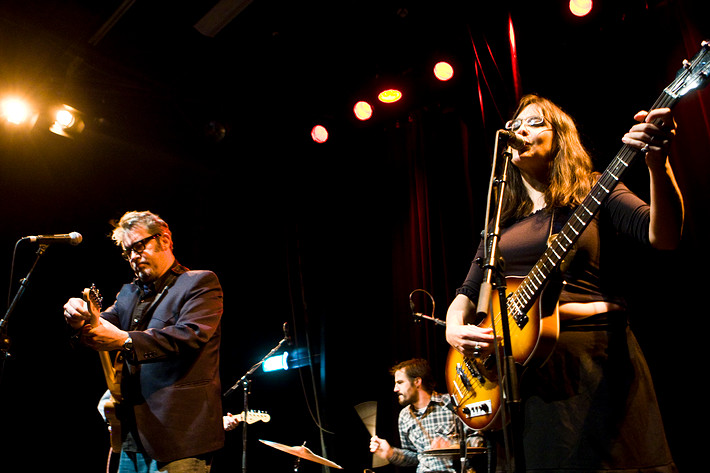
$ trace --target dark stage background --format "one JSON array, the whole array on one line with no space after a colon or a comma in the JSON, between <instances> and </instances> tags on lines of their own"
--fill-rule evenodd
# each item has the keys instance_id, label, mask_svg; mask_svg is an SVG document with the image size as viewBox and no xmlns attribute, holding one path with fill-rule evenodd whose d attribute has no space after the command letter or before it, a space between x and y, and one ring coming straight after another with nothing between
<instances>
[{"instance_id":1,"label":"dark stage background","mask_svg":"<svg viewBox=\"0 0 710 473\"><path fill-rule=\"evenodd\" d=\"M36 259L37 244L16 241L27 235L80 232L85 240L76 247L54 244L42 255L7 325L12 348L0 381L0 460L3 466L26 461L29 471L56 467L78 472L102 472L109 440L95 406L105 387L96 353L68 346L62 314L63 302L94 282L109 300L132 275L109 239L110 221L128 210L154 210L172 225L177 259L191 268L216 270L224 286L222 380L225 391L282 339L282 325L288 322L296 348L309 353L311 365L283 372L253 374L249 407L269 412L272 421L248 426L247 467L252 472L293 471L295 458L261 443L259 438L294 446L303 444L352 473L370 467L369 435L353 408L359 402L378 401L377 433L397 444L397 406L388 367L413 356L429 358L442 384L447 348L442 327L411 317L410 292L424 289L411 296L417 311L441 318L468 269L482 225L495 133L512 113L518 94L536 92L555 100L575 117L601 171L616 153L636 111L650 107L682 63L694 55L709 32L706 1L597 1L590 17L572 18L564 1L528 2L403 1L327 2L254 1L212 38L198 33L193 26L216 2L10 1L0 3L0 87L47 99L61 98L85 112L86 130L72 141L38 129L24 135L3 129L0 141L0 265L9 303ZM687 96L676 108L679 130L672 159L686 202L686 229L681 249L666 253L627 251L628 296L641 315L631 322L649 359L674 456L682 472L690 470L702 456L696 432L708 418L699 405L705 308L701 276L709 261L704 234L710 181L708 91ZM376 107L374 119L361 123L352 117L352 104L390 79L414 92L392 108ZM230 432L213 472L242 470L242 429ZM438 54L448 58L457 70L453 80L438 84L428 74ZM648 195L647 173L641 162L623 180L642 196ZM308 130L320 120L332 131L327 144L312 143ZM240 412L244 394L239 389L224 400L225 411ZM508 32L509 18L515 29L517 52L512 58ZM301 461L299 472L324 470L319 464ZM388 465L377 471L399 471Z\"/></svg>"}]
</instances>

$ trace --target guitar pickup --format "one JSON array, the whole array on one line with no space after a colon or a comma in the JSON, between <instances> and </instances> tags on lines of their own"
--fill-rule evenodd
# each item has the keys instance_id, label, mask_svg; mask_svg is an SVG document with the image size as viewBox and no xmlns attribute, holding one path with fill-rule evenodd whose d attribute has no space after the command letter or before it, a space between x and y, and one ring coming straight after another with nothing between
<instances>
[{"instance_id":1,"label":"guitar pickup","mask_svg":"<svg viewBox=\"0 0 710 473\"><path fill-rule=\"evenodd\" d=\"M522 330L528 322L529 320L528 316L526 312L521 312L516 310L513 314L512 317L515 321L518 327Z\"/></svg>"},{"instance_id":2,"label":"guitar pickup","mask_svg":"<svg viewBox=\"0 0 710 473\"><path fill-rule=\"evenodd\" d=\"M461 412L468 418L478 417L490 415L493 411L492 404L490 400L486 400L480 402L467 404L462 408Z\"/></svg>"}]
</instances>

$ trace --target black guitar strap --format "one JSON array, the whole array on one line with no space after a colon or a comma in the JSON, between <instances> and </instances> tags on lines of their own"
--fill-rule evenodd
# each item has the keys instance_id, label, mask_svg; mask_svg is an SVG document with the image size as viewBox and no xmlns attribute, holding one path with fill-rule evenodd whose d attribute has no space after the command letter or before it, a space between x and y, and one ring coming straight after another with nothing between
<instances>
[{"instance_id":1,"label":"black guitar strap","mask_svg":"<svg viewBox=\"0 0 710 473\"><path fill-rule=\"evenodd\" d=\"M129 330L134 331L141 331L146 329L152 313L164 296L168 293L169 289L174 283L179 276L181 274L187 271L187 269L180 265L176 265L176 267L172 268L166 278L165 284L160 292L147 307L139 303L135 306L131 319L131 325Z\"/></svg>"}]
</instances>

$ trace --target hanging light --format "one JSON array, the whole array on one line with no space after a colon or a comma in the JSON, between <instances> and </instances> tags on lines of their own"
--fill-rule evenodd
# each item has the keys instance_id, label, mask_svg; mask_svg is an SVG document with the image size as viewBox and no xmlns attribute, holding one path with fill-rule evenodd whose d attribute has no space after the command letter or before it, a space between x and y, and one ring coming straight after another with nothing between
<instances>
[{"instance_id":1,"label":"hanging light","mask_svg":"<svg viewBox=\"0 0 710 473\"><path fill-rule=\"evenodd\" d=\"M570 0L569 4L569 8L572 14L579 17L585 16L589 14L593 6L592 0Z\"/></svg>"},{"instance_id":2,"label":"hanging light","mask_svg":"<svg viewBox=\"0 0 710 473\"><path fill-rule=\"evenodd\" d=\"M444 61L439 61L434 67L433 71L436 78L441 81L446 81L450 80L453 76L454 72L453 67L449 63Z\"/></svg>"},{"instance_id":3,"label":"hanging light","mask_svg":"<svg viewBox=\"0 0 710 473\"><path fill-rule=\"evenodd\" d=\"M358 101L353 108L353 111L355 115L359 120L364 121L369 119L373 116L373 111L372 107L368 102L364 101Z\"/></svg>"},{"instance_id":4,"label":"hanging light","mask_svg":"<svg viewBox=\"0 0 710 473\"><path fill-rule=\"evenodd\" d=\"M311 138L317 143L325 143L328 139L328 130L322 125L315 125L311 130Z\"/></svg>"},{"instance_id":5,"label":"hanging light","mask_svg":"<svg viewBox=\"0 0 710 473\"><path fill-rule=\"evenodd\" d=\"M63 104L54 111L54 119L52 124L49 129L51 132L64 137L72 138L83 131L85 125L83 120L79 111L68 105Z\"/></svg>"},{"instance_id":6,"label":"hanging light","mask_svg":"<svg viewBox=\"0 0 710 473\"><path fill-rule=\"evenodd\" d=\"M394 103L400 100L403 96L401 91L397 89L387 89L382 91L378 94L378 98L381 102L386 103Z\"/></svg>"}]
</instances>

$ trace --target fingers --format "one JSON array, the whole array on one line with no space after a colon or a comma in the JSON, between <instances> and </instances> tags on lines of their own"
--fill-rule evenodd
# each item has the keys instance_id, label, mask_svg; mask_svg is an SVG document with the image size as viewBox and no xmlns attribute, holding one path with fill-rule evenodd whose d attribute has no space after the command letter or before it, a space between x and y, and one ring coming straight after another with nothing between
<instances>
[{"instance_id":1,"label":"fingers","mask_svg":"<svg viewBox=\"0 0 710 473\"><path fill-rule=\"evenodd\" d=\"M643 111L638 112L634 117L639 123L634 124L626 134L622 137L622 142L645 153L648 166L664 164L671 142L675 135L676 131L676 125L670 109L666 108L660 108L649 112Z\"/></svg>"},{"instance_id":2,"label":"fingers","mask_svg":"<svg viewBox=\"0 0 710 473\"><path fill-rule=\"evenodd\" d=\"M230 431L234 429L239 423L239 421L230 413L226 413L228 414L223 417L223 422L225 431Z\"/></svg>"},{"instance_id":3,"label":"fingers","mask_svg":"<svg viewBox=\"0 0 710 473\"><path fill-rule=\"evenodd\" d=\"M68 300L64 307L64 316L67 323L75 329L81 327L90 316L86 310L86 302L78 298L73 298Z\"/></svg>"},{"instance_id":4,"label":"fingers","mask_svg":"<svg viewBox=\"0 0 710 473\"><path fill-rule=\"evenodd\" d=\"M380 445L380 440L377 436L373 436L370 441L370 448L369 448L371 453L374 453L379 449Z\"/></svg>"},{"instance_id":5,"label":"fingers","mask_svg":"<svg viewBox=\"0 0 710 473\"><path fill-rule=\"evenodd\" d=\"M477 356L492 351L494 343L494 336L492 328L473 325L464 325L453 328L449 331L447 326L447 340L452 347L466 356Z\"/></svg>"}]
</instances>

